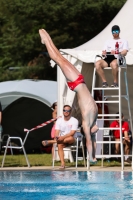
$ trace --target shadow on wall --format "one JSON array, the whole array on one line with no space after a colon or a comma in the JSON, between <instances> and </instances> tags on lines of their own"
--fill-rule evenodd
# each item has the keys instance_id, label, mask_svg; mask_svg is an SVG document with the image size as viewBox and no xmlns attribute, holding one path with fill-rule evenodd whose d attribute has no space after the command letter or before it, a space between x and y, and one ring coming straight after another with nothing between
<instances>
[{"instance_id":1,"label":"shadow on wall","mask_svg":"<svg viewBox=\"0 0 133 200\"><path fill-rule=\"evenodd\" d=\"M46 121L50 120L52 115L52 111L50 107L49 107L45 104L37 100L29 98L22 97L11 104L3 111L3 117L2 122L3 130L3 134L8 134L11 136L16 136L21 137L23 140L25 136L24 128L30 129ZM33 131L29 133L28 137L25 144L25 148L28 153L39 152L40 152L41 146L41 141L45 139L50 139L50 135L51 129L53 124L52 123L48 125ZM14 141L18 146L19 144L16 139L16 141Z\"/></svg>"}]
</instances>

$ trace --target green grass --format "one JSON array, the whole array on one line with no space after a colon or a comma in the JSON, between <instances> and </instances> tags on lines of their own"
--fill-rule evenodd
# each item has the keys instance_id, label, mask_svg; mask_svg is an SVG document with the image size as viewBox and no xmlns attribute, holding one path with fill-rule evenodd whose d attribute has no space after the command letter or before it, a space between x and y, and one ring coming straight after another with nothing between
<instances>
[{"instance_id":1,"label":"green grass","mask_svg":"<svg viewBox=\"0 0 133 200\"><path fill-rule=\"evenodd\" d=\"M31 166L52 166L52 155L50 154L28 154L27 156ZM7 155L5 159L4 167L26 167L27 165L24 155L23 155L19 154L21 155ZM106 160L104 160L103 165L107 167L110 167L121 166L121 163L113 160L112 161ZM66 166L73 167L75 166L75 162L71 163L67 161L66 162ZM80 167L84 167L84 165L83 161L78 161L78 166ZM101 166L101 160L97 160L99 161L94 165L97 166ZM60 166L60 162L55 161L55 166ZM0 155L0 163L2 163L3 155Z\"/></svg>"},{"instance_id":2,"label":"green grass","mask_svg":"<svg viewBox=\"0 0 133 200\"><path fill-rule=\"evenodd\" d=\"M51 154L28 154L27 156L31 166L48 166L52 165L52 158ZM4 166L7 167L23 167L27 166L27 165L26 161L25 156L20 154L21 155L8 155L6 156ZM0 155L0 162L2 162L3 156L4 155Z\"/></svg>"}]
</instances>

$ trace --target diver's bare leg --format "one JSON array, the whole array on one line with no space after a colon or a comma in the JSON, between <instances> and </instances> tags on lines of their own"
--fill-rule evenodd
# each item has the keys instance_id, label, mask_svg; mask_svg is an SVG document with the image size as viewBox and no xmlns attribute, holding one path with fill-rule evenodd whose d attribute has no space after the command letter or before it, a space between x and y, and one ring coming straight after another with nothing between
<instances>
[{"instance_id":1,"label":"diver's bare leg","mask_svg":"<svg viewBox=\"0 0 133 200\"><path fill-rule=\"evenodd\" d=\"M63 57L55 46L47 32L43 29L40 29L39 32L41 39L45 44L49 54L50 58L54 60L60 67L62 71L67 79L67 80L74 81L78 78L78 76L80 73L68 60Z\"/></svg>"}]
</instances>

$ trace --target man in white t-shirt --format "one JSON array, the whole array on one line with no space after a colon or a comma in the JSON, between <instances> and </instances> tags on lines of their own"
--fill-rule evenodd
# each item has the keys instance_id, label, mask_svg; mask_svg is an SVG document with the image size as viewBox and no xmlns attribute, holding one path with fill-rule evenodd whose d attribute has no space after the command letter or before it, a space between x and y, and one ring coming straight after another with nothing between
<instances>
[{"instance_id":1,"label":"man in white t-shirt","mask_svg":"<svg viewBox=\"0 0 133 200\"><path fill-rule=\"evenodd\" d=\"M112 69L113 81L113 85L112 83L111 87L118 87L118 71L117 56L115 54L115 46L117 41L119 45L119 52L122 56L126 56L127 53L129 49L128 44L129 43L125 40L120 38L119 33L120 35L120 29L118 25L114 25L112 28L112 32L113 38L109 40L107 40L105 44L102 52L102 56L106 57L105 58L97 61L95 64L96 70L100 77L101 77L102 81L102 87L108 87L108 84L104 73L103 68L107 67L111 67ZM112 55L107 55L110 54Z\"/></svg>"},{"instance_id":2,"label":"man in white t-shirt","mask_svg":"<svg viewBox=\"0 0 133 200\"><path fill-rule=\"evenodd\" d=\"M63 117L57 119L55 126L55 138L54 140L42 141L43 146L51 145L52 144L57 143L58 145L58 152L61 162L61 168L65 168L64 153L63 148L67 146L68 145L73 144L75 141L74 135L78 128L78 120L75 118L71 116L71 113L72 109L69 105L65 105L63 108Z\"/></svg>"},{"instance_id":3,"label":"man in white t-shirt","mask_svg":"<svg viewBox=\"0 0 133 200\"><path fill-rule=\"evenodd\" d=\"M72 117L71 116L71 110L72 110L70 106L66 105L63 108L63 113L64 117L60 118L56 121L55 130L55 135L58 139L57 140L58 148L58 152L61 162L61 167L64 168L65 166L64 157L64 153L63 149L66 145L71 144L73 144L75 142L74 135L78 128L78 120L76 118Z\"/></svg>"}]
</instances>

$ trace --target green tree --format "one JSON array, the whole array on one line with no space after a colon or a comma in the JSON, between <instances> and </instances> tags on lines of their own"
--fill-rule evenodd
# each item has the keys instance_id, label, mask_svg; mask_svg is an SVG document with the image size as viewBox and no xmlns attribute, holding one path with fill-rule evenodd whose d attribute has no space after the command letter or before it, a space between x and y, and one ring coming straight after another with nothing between
<instances>
[{"instance_id":1,"label":"green tree","mask_svg":"<svg viewBox=\"0 0 133 200\"><path fill-rule=\"evenodd\" d=\"M97 34L111 21L126 1L127 0L96 0L98 1L90 0L78 0L75 4L75 0L27 0L1 0L0 3L0 65L3 74L9 67L22 66L27 72L27 66L29 62L33 60L39 56L41 52L46 52L45 46L40 44L40 40L38 32L39 27L45 28L50 34L55 43L58 48L73 48L82 44L94 37ZM42 73L46 74L40 77L46 78L48 75L51 80L53 77L49 75L49 69L50 71L47 60L43 62L43 68L38 60L35 67L39 67L44 69ZM20 77L24 78L22 72ZM8 80L8 74L7 77Z\"/></svg>"}]
</instances>

